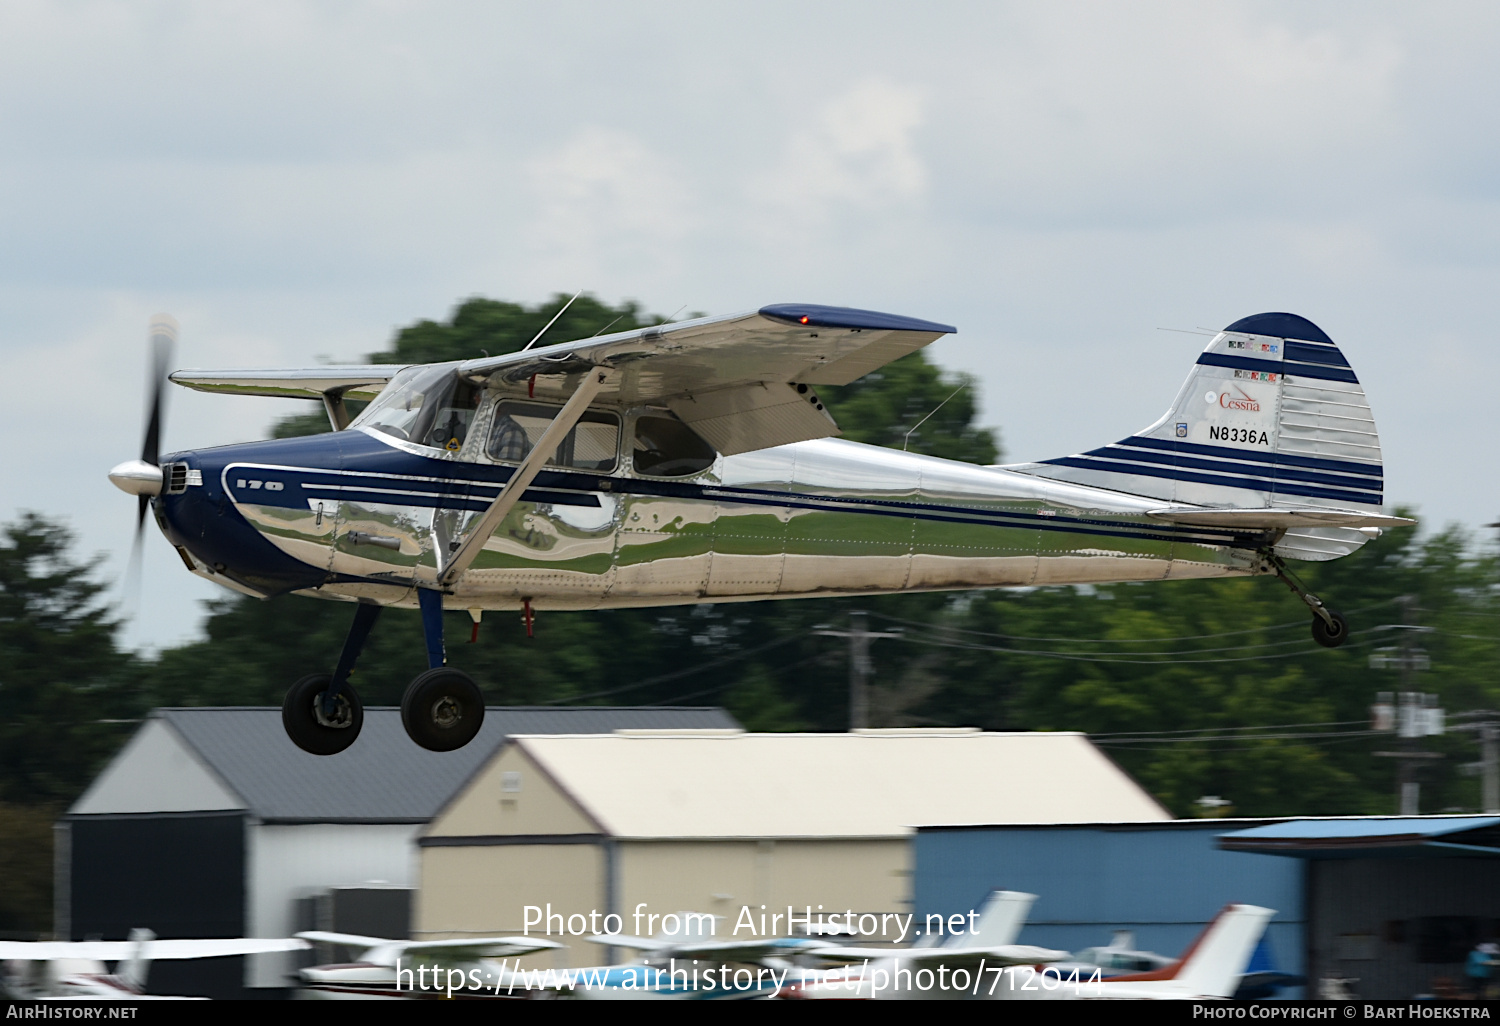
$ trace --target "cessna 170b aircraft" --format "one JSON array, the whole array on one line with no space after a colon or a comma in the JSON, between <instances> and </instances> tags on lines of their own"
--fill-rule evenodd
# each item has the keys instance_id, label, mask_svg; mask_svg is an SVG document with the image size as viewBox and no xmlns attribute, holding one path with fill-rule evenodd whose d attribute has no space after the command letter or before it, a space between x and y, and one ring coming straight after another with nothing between
<instances>
[{"instance_id":1,"label":"cessna 170b aircraft","mask_svg":"<svg viewBox=\"0 0 1500 1026\"><path fill-rule=\"evenodd\" d=\"M297 594L355 603L352 628L332 673L311 674L291 686L282 711L292 741L317 755L341 752L359 735L363 708L347 678L382 607L419 608L431 667L411 683L402 702L404 724L418 745L453 751L476 735L485 709L478 686L445 663L442 610L561 610L956 589L1275 574L1311 607L1314 638L1331 647L1347 638L1348 623L1295 581L1285 561L1335 559L1404 519L1382 514L1382 465L1376 430L1363 391L1340 349L1311 321L1285 312L1248 316L1212 337L1166 416L1133 436L1085 453L1029 464L988 468L841 440L817 389L852 381L955 330L947 325L862 310L790 303L464 361L415 366L335 366L282 370L177 371L172 382L207 392L321 399L334 433L159 455L161 382L176 329L169 317L152 323L159 371L141 459L116 466L110 480L139 498L138 533L148 508L191 572L255 596ZM346 399L373 400L351 421Z\"/></svg>"}]
</instances>

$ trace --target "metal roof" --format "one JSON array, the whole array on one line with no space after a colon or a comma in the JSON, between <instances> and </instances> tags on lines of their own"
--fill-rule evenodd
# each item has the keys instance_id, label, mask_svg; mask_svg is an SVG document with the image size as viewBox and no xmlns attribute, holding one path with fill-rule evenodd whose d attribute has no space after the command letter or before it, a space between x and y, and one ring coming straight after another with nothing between
<instances>
[{"instance_id":1,"label":"metal roof","mask_svg":"<svg viewBox=\"0 0 1500 1026\"><path fill-rule=\"evenodd\" d=\"M688 707L488 707L481 733L468 746L451 753L433 753L414 744L404 732L398 707L366 707L360 739L344 753L324 758L297 749L284 734L280 708L229 707L225 708L173 708L154 710L245 803L248 812L264 821L313 822L419 823L429 821L441 806L512 734L593 733L625 728L736 728L739 724L723 709Z\"/></svg>"},{"instance_id":2,"label":"metal roof","mask_svg":"<svg viewBox=\"0 0 1500 1026\"><path fill-rule=\"evenodd\" d=\"M1094 822L1111 818L1135 822L1171 819L1166 810L1081 734L1070 732L1006 733L917 728L829 734L636 735L516 737L516 744L611 836L637 838L907 837L916 825L1008 822ZM444 820L439 818L428 831L437 837Z\"/></svg>"},{"instance_id":3,"label":"metal roof","mask_svg":"<svg viewBox=\"0 0 1500 1026\"><path fill-rule=\"evenodd\" d=\"M1218 844L1226 850L1266 853L1306 858L1346 858L1434 856L1500 857L1500 816L1434 816L1430 817L1371 817L1292 820L1225 834Z\"/></svg>"}]
</instances>

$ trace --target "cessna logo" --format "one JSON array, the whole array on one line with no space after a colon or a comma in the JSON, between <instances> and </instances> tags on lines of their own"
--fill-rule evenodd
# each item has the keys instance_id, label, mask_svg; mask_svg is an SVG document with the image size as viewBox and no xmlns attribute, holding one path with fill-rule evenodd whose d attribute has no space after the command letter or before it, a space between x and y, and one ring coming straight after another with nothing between
<instances>
[{"instance_id":1,"label":"cessna logo","mask_svg":"<svg viewBox=\"0 0 1500 1026\"><path fill-rule=\"evenodd\" d=\"M1232 389L1238 395L1231 395L1229 391L1221 392L1218 397L1218 404L1221 408L1247 412L1260 412L1259 402L1238 388Z\"/></svg>"}]
</instances>

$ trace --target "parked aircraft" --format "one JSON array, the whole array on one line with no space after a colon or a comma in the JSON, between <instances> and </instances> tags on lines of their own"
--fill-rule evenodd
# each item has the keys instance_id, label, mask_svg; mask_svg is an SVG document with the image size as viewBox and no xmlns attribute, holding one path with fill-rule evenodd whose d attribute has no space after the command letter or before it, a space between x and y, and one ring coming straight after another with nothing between
<instances>
[{"instance_id":1,"label":"parked aircraft","mask_svg":"<svg viewBox=\"0 0 1500 1026\"><path fill-rule=\"evenodd\" d=\"M301 941L337 945L354 950L355 962L323 965L300 970L300 997L322 999L373 998L432 998L504 996L504 967L492 961L565 946L542 937L501 937L434 940L396 940L322 931L310 931L296 934Z\"/></svg>"},{"instance_id":2,"label":"parked aircraft","mask_svg":"<svg viewBox=\"0 0 1500 1026\"><path fill-rule=\"evenodd\" d=\"M1147 971L1118 975L1105 979L1088 979L1076 968L1061 964L1049 971L1028 966L1007 969L991 997L1006 1000L1140 999L1145 1000L1226 999L1235 994L1274 910L1249 905L1232 904L1225 907L1175 962L1168 966Z\"/></svg>"},{"instance_id":3,"label":"parked aircraft","mask_svg":"<svg viewBox=\"0 0 1500 1026\"><path fill-rule=\"evenodd\" d=\"M7 996L18 999L56 998L139 999L158 997L144 993L147 974L152 960L209 958L306 949L310 945L304 940L259 938L204 939L156 939L152 930L134 929L127 941L37 942L0 941L0 963L11 963L13 969L0 983ZM107 973L104 962L118 962L116 973Z\"/></svg>"},{"instance_id":4,"label":"parked aircraft","mask_svg":"<svg viewBox=\"0 0 1500 1026\"><path fill-rule=\"evenodd\" d=\"M834 439L839 430L819 397L819 387L846 384L955 330L947 325L871 311L787 303L733 316L700 319L476 359L429 365L177 371L171 381L208 392L311 398L323 402L333 434L159 454L161 373L140 457L111 470L111 481L138 497L138 534L148 508L191 572L257 597L290 593L355 603L352 627L332 672L311 673L291 686L282 709L288 736L305 751L334 755L354 742L363 719L360 698L347 680L382 607L420 609L430 668L412 682L402 702L403 722L416 743L438 752L462 747L479 729L484 703L475 682L445 662L442 610L509 610L561 610L1032 585L1271 575L1286 583L1311 609L1314 639L1330 647L1346 640L1349 624L1298 583L1287 561L1336 559L1406 519L1384 515L1380 445L1363 391L1342 352L1320 328L1296 314L1266 313L1237 320L1209 341L1167 414L1134 436L1087 452L1036 463L983 467ZM159 318L152 333L158 368L168 367L176 323ZM351 421L346 399L374 400Z\"/></svg>"},{"instance_id":5,"label":"parked aircraft","mask_svg":"<svg viewBox=\"0 0 1500 1026\"><path fill-rule=\"evenodd\" d=\"M998 973L1013 965L1038 966L1068 958L1068 952L1015 943L1037 895L996 889L972 921L961 915L939 923L939 929L926 931L914 946L902 949L828 945L810 953L820 962L844 964L848 969L834 973L812 974L786 996L813 999L860 1000L950 1000L976 996L994 984ZM960 972L965 983L955 984Z\"/></svg>"}]
</instances>

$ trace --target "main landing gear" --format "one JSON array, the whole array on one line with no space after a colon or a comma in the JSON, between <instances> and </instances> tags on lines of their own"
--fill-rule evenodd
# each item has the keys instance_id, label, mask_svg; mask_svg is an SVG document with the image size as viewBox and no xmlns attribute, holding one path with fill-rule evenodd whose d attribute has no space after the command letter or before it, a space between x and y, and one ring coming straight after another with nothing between
<instances>
[{"instance_id":1,"label":"main landing gear","mask_svg":"<svg viewBox=\"0 0 1500 1026\"><path fill-rule=\"evenodd\" d=\"M1311 628L1313 638L1321 647L1334 648L1341 646L1348 638L1350 630L1347 620L1341 613L1330 609L1316 596L1310 593L1306 588L1291 572L1281 558L1271 553L1264 553L1267 571L1273 573L1297 595L1313 612Z\"/></svg>"},{"instance_id":2,"label":"main landing gear","mask_svg":"<svg viewBox=\"0 0 1500 1026\"><path fill-rule=\"evenodd\" d=\"M441 593L425 589L418 592L430 667L411 682L401 702L402 723L411 739L427 750L444 752L460 749L476 736L484 720L484 701L480 689L468 675L445 665ZM313 755L334 755L347 749L357 738L363 723L362 703L348 680L382 606L360 603L334 673L305 676L289 689L282 707L283 726L294 744Z\"/></svg>"}]
</instances>

